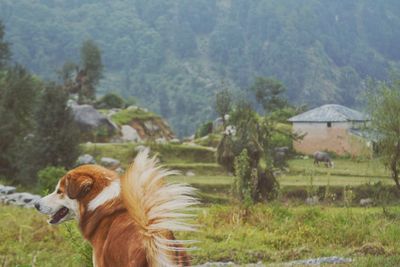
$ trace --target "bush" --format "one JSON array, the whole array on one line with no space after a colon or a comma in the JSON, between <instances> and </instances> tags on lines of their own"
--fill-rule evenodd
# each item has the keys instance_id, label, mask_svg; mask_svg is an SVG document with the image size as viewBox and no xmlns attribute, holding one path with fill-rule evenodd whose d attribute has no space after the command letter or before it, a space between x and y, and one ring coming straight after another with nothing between
<instances>
[{"instance_id":1,"label":"bush","mask_svg":"<svg viewBox=\"0 0 400 267\"><path fill-rule=\"evenodd\" d=\"M123 99L118 95L114 93L109 93L105 95L96 103L96 108L102 109L119 108L123 108L125 107L125 103Z\"/></svg>"},{"instance_id":2,"label":"bush","mask_svg":"<svg viewBox=\"0 0 400 267\"><path fill-rule=\"evenodd\" d=\"M49 192L53 191L60 177L64 176L67 172L64 167L57 167L51 166L43 169L38 172L38 188L40 192Z\"/></svg>"},{"instance_id":3,"label":"bush","mask_svg":"<svg viewBox=\"0 0 400 267\"><path fill-rule=\"evenodd\" d=\"M91 245L87 241L83 239L79 230L74 223L66 223L63 230L64 236L69 242L70 246L72 247L73 251L75 251L77 256L73 257L73 262L77 265L75 266L80 266L93 267L92 252L93 254Z\"/></svg>"},{"instance_id":4,"label":"bush","mask_svg":"<svg viewBox=\"0 0 400 267\"><path fill-rule=\"evenodd\" d=\"M212 133L213 129L213 123L210 121L201 125L197 130L195 136L197 138L203 137L207 135Z\"/></svg>"}]
</instances>

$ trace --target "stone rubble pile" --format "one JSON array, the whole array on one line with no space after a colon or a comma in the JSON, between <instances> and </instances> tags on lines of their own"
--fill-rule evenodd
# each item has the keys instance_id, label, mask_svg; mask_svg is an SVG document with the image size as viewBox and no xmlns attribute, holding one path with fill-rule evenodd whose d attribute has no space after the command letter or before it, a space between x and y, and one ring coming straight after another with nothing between
<instances>
[{"instance_id":1,"label":"stone rubble pile","mask_svg":"<svg viewBox=\"0 0 400 267\"><path fill-rule=\"evenodd\" d=\"M0 203L19 206L27 208L33 208L34 203L41 198L41 196L25 192L16 192L16 188L12 186L8 186L0 185Z\"/></svg>"}]
</instances>

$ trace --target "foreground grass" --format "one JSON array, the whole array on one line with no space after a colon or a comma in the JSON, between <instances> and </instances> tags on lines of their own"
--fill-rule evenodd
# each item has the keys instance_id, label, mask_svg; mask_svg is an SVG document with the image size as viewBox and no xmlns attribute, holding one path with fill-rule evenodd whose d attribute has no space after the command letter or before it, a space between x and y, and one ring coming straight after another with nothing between
<instances>
[{"instance_id":1,"label":"foreground grass","mask_svg":"<svg viewBox=\"0 0 400 267\"><path fill-rule=\"evenodd\" d=\"M396 261L400 259L398 255L400 242L398 238L400 231L399 219L400 209L395 207L391 218L383 216L381 209L377 208L366 209L355 208L309 207L300 206L296 207L286 207L279 205L258 205L246 211L235 206L215 206L200 210L197 223L202 226L200 233L184 234L185 238L200 240L199 250L193 252L195 262L214 261L226 261L230 260L239 263L245 263L261 261L266 262L280 262L308 258L335 255L356 258L355 264L380 263ZM383 256L387 257L381 257L377 260L374 256Z\"/></svg>"},{"instance_id":2,"label":"foreground grass","mask_svg":"<svg viewBox=\"0 0 400 267\"><path fill-rule=\"evenodd\" d=\"M390 215L384 215L380 208L367 208L304 207L306 206L288 207L278 204L256 205L247 210L240 208L236 205L216 205L205 208L201 208L196 211L198 216L194 223L200 225L200 231L195 233L179 233L181 238L198 240L198 249L192 252L194 263L213 261L233 261L237 263L248 263L262 261L266 263L276 263L293 260L324 256L341 256L353 258L355 262L348 266L396 266L400 261L400 207L390 208ZM71 234L64 225L58 226L49 226L45 221L45 217L32 210L8 206L0 206L2 217L0 225L2 241L0 243L0 263L4 266L70 266L88 266L75 245L82 243L75 226Z\"/></svg>"},{"instance_id":3,"label":"foreground grass","mask_svg":"<svg viewBox=\"0 0 400 267\"><path fill-rule=\"evenodd\" d=\"M0 266L61 266L80 266L80 256L78 252L74 250L72 246L67 239L63 228L59 227L52 227L46 223L46 218L33 210L16 207L4 206L0 206L0 212L1 216L0 225Z\"/></svg>"}]
</instances>

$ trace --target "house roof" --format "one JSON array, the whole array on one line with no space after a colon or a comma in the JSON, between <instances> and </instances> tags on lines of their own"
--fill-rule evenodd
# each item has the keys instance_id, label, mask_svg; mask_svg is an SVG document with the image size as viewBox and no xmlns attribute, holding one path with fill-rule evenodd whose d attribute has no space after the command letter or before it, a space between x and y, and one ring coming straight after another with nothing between
<instances>
[{"instance_id":1,"label":"house roof","mask_svg":"<svg viewBox=\"0 0 400 267\"><path fill-rule=\"evenodd\" d=\"M355 110L346 107L341 105L333 104L328 104L308 111L288 119L288 121L293 122L337 122L358 121L367 121L367 116Z\"/></svg>"},{"instance_id":2,"label":"house roof","mask_svg":"<svg viewBox=\"0 0 400 267\"><path fill-rule=\"evenodd\" d=\"M369 129L364 129L350 128L349 131L352 134L365 139L369 140L373 142L377 142L382 139L382 134L379 133L379 132Z\"/></svg>"}]
</instances>

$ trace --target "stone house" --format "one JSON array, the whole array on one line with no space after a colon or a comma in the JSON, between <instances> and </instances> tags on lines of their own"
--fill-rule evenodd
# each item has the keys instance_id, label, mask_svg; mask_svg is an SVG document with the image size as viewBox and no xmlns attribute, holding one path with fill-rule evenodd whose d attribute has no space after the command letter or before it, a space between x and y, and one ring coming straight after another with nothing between
<instances>
[{"instance_id":1,"label":"stone house","mask_svg":"<svg viewBox=\"0 0 400 267\"><path fill-rule=\"evenodd\" d=\"M362 134L368 120L367 116L355 110L340 105L332 104L328 104L308 111L291 118L287 121L292 122L292 130L293 132L304 136L302 140L293 141L293 146L294 150L300 153L312 155L315 151L326 151L333 152L339 155L343 155L360 156L358 155L368 156L372 156L372 143L367 139Z\"/></svg>"}]
</instances>

